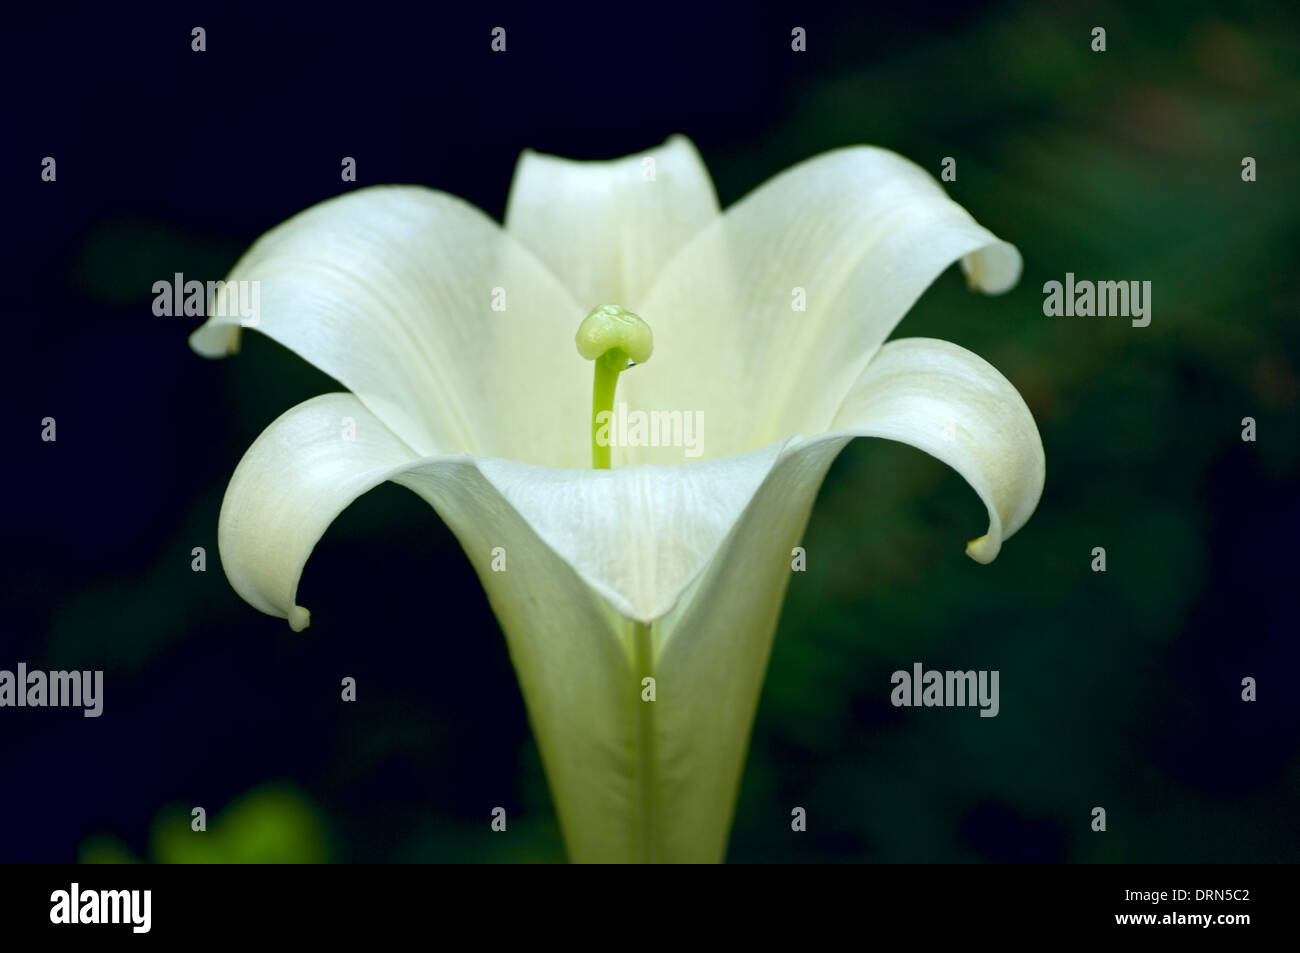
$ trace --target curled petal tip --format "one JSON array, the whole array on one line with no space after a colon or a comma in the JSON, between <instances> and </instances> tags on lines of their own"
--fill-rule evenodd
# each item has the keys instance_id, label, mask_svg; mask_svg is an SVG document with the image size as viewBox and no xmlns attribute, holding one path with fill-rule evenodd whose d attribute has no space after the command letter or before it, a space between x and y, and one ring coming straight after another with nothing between
<instances>
[{"instance_id":1,"label":"curled petal tip","mask_svg":"<svg viewBox=\"0 0 1300 953\"><path fill-rule=\"evenodd\" d=\"M987 534L967 543L966 552L974 560L982 564L992 563L1000 551L1000 546L992 541Z\"/></svg>"},{"instance_id":2,"label":"curled petal tip","mask_svg":"<svg viewBox=\"0 0 1300 953\"><path fill-rule=\"evenodd\" d=\"M970 289L992 295L999 295L1008 291L1018 283L1023 269L1023 259L1016 247L1006 242L994 242L960 259Z\"/></svg>"},{"instance_id":3,"label":"curled petal tip","mask_svg":"<svg viewBox=\"0 0 1300 953\"><path fill-rule=\"evenodd\" d=\"M288 617L288 621L291 628L294 632L301 632L310 625L310 611L300 606L295 606L291 608Z\"/></svg>"},{"instance_id":4,"label":"curled petal tip","mask_svg":"<svg viewBox=\"0 0 1300 953\"><path fill-rule=\"evenodd\" d=\"M239 354L241 340L240 336L241 326L222 325L210 320L198 328L189 336L189 343L192 350L204 357L214 359Z\"/></svg>"}]
</instances>

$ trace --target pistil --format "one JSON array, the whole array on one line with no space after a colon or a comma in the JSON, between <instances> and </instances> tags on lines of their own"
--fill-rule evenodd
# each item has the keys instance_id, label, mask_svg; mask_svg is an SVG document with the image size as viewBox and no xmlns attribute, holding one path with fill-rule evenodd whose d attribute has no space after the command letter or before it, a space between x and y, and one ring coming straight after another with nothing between
<instances>
[{"instance_id":1,"label":"pistil","mask_svg":"<svg viewBox=\"0 0 1300 953\"><path fill-rule=\"evenodd\" d=\"M650 327L639 316L616 305L601 305L590 312L580 325L575 340L579 355L595 362L592 417L592 466L596 469L609 469L611 464L609 432L618 377L624 370L647 361L653 350L653 337Z\"/></svg>"}]
</instances>

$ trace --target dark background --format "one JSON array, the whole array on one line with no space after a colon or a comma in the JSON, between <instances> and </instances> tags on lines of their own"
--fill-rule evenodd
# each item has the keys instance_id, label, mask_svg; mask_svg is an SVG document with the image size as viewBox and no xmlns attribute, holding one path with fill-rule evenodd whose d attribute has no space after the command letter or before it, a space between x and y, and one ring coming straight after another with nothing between
<instances>
[{"instance_id":1,"label":"dark background","mask_svg":"<svg viewBox=\"0 0 1300 953\"><path fill-rule=\"evenodd\" d=\"M969 295L956 269L939 278L897 334L949 338L989 359L1022 391L1044 435L1048 483L1036 515L989 568L962 555L986 514L959 476L903 445L857 440L833 467L806 532L809 572L793 576L759 710L728 855L731 861L1294 861L1300 858L1295 551L1300 534L1297 439L1300 25L1285 4L964 5L912 4L852 12L618 4L582 13L311 8L297 13L29 11L7 25L0 67L5 101L5 527L0 589L0 667L105 669L105 712L0 709L0 860L562 860L564 850L502 636L459 545L430 509L404 489L381 486L344 513L314 552L301 586L314 623L301 635L241 602L221 573L214 530L225 484L245 448L284 409L339 386L269 340L250 333L239 357L210 363L186 347L195 319L153 317L151 283L173 276L219 279L259 234L311 204L355 186L419 182L466 197L500 219L517 153L525 146L578 158L614 158L685 132L700 147L725 207L786 166L841 144L884 144L937 173L944 155L959 163L950 194L1026 256L1022 284L1000 299ZM928 667L1001 670L1001 714L891 708L889 674L918 660ZM1041 285L1065 275L1153 281L1153 323L1043 317ZM192 805L207 808L209 836L186 837ZM489 832L489 810L508 808L509 834ZM358 185L339 182L342 156L358 159ZM359 702L339 702L341 677L357 678ZM507 27L508 53L490 52L490 29ZM792 806L808 809L808 832L790 832ZM808 29L808 53L789 50L794 25ZM191 547L207 547L208 572L191 572ZM1091 27L1107 28L1108 52L1089 50ZM42 417L57 418L58 442L40 442ZM1108 572L1090 572L1092 547L1107 548ZM1258 678L1258 702L1240 700L1242 677ZM207 28L207 53L189 50L194 25ZM1241 442L1242 417L1257 418L1258 442ZM1092 807L1107 808L1108 831L1090 831ZM58 182L39 180L45 155L57 158ZM1258 159L1258 182L1240 180L1245 155Z\"/></svg>"}]
</instances>

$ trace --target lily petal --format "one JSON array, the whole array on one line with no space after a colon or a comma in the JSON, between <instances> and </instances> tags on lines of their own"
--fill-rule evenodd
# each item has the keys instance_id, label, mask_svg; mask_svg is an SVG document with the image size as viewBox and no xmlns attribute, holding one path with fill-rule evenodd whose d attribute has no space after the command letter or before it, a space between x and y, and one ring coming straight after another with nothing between
<instances>
[{"instance_id":1,"label":"lily petal","mask_svg":"<svg viewBox=\"0 0 1300 953\"><path fill-rule=\"evenodd\" d=\"M915 446L949 465L964 477L989 509L988 532L967 544L968 555L984 564L996 558L1004 540L1024 525L1038 504L1045 480L1045 458L1041 439L1031 413L1015 388L988 362L958 345L937 339L913 338L892 341L883 346L859 377L835 417L831 432L819 439L834 440L844 435L883 437Z\"/></svg>"},{"instance_id":2,"label":"lily petal","mask_svg":"<svg viewBox=\"0 0 1300 953\"><path fill-rule=\"evenodd\" d=\"M492 458L477 458L479 471L526 521L535 533L617 611L630 620L648 624L664 615L676 604L684 589L705 567L750 502L781 453L784 444L774 444L747 454L669 467L647 465L606 470L559 470Z\"/></svg>"},{"instance_id":3,"label":"lily petal","mask_svg":"<svg viewBox=\"0 0 1300 953\"><path fill-rule=\"evenodd\" d=\"M587 309L600 304L615 304L637 311L644 294L671 256L719 215L716 194L706 168L692 143L683 136L673 136L657 149L609 161L576 161L526 150L518 162L507 205L506 229L543 260Z\"/></svg>"},{"instance_id":4,"label":"lily petal","mask_svg":"<svg viewBox=\"0 0 1300 953\"><path fill-rule=\"evenodd\" d=\"M780 445L736 459L669 468L643 467L618 471L556 470L470 455L419 456L350 394L328 394L300 404L273 422L245 453L227 489L217 531L223 566L234 589L253 606L304 629L311 616L296 600L305 561L331 521L358 496L387 479L406 486L428 501L457 536L478 574L510 647L571 855L575 860L720 859L718 835L692 841L687 814L699 799L716 796L713 764L677 756L686 742L676 734L699 732L679 696L665 710L665 732L647 725L639 678L653 669L667 630L647 628L648 668L640 667L636 651L637 623L663 617L709 565L756 493L782 495L765 480L783 450ZM712 602L697 611L731 644L750 632L729 629L728 603ZM663 779L644 754L660 738L669 757L677 759ZM762 592L746 611L770 627L776 616L764 614L780 593ZM663 806L654 845L646 846L650 802ZM661 794L661 784L698 792L679 803ZM491 572L494 548L505 548L506 572ZM746 678L762 671L747 656ZM744 746L726 755L738 765ZM344 440L341 421L355 423ZM721 800L712 809L730 811Z\"/></svg>"},{"instance_id":5,"label":"lily petal","mask_svg":"<svg viewBox=\"0 0 1300 953\"><path fill-rule=\"evenodd\" d=\"M774 634L791 571L792 548L799 543L820 485L834 458L852 438L843 436L788 446L709 565L683 595L674 609L655 626L660 648L656 663L658 785L664 805L672 805L664 826L664 853L676 859L712 863L723 860L746 752Z\"/></svg>"},{"instance_id":6,"label":"lily petal","mask_svg":"<svg viewBox=\"0 0 1300 953\"><path fill-rule=\"evenodd\" d=\"M218 541L224 570L234 590L260 611L286 619L297 632L309 625L310 614L296 602L298 583L308 555L337 515L362 494L402 471L419 458L352 394L325 394L295 406L276 419L245 452L228 485L218 521Z\"/></svg>"},{"instance_id":7,"label":"lily petal","mask_svg":"<svg viewBox=\"0 0 1300 953\"><path fill-rule=\"evenodd\" d=\"M639 691L629 659L628 626L547 546L481 474L470 456L418 457L350 394L327 394L302 403L274 421L245 454L227 490L220 517L219 540L223 566L235 590L256 608L288 619L296 630L308 625L308 610L296 605L296 590L306 559L330 522L356 497L389 478L408 487L430 502L457 536L476 569L507 639L572 857L579 860L636 859L642 856L637 824L635 700ZM340 439L339 419L355 419L355 440ZM491 571L494 547L505 547L505 572Z\"/></svg>"},{"instance_id":8,"label":"lily petal","mask_svg":"<svg viewBox=\"0 0 1300 953\"><path fill-rule=\"evenodd\" d=\"M1007 380L979 356L948 342L921 338L890 341L880 349L847 396L829 433L788 444L713 560L656 628L661 644L656 667L659 781L664 803L674 805L671 823L665 826L665 851L678 858L721 860L775 627L791 570L792 548L799 542L824 475L838 453L856 436L877 436L908 443L949 464L968 481L988 507L990 524L986 534L968 545L967 552L980 563L995 559L1003 540L1021 527L1033 512L1043 489L1045 462L1041 439L1025 403Z\"/></svg>"},{"instance_id":9,"label":"lily petal","mask_svg":"<svg viewBox=\"0 0 1300 953\"><path fill-rule=\"evenodd\" d=\"M627 378L628 405L645 408L691 408L704 412L711 434L705 457L742 452L793 434L823 432L862 369L927 286L952 263L962 258L980 289L994 294L1010 288L1019 277L1022 262L1018 251L975 222L926 171L887 149L856 147L825 153L776 176L726 211L720 220L695 238L670 262L637 312L655 329L655 359ZM667 462L670 453L646 448L627 462Z\"/></svg>"},{"instance_id":10,"label":"lily petal","mask_svg":"<svg viewBox=\"0 0 1300 953\"><path fill-rule=\"evenodd\" d=\"M589 451L589 373L572 348L573 329L584 312L537 259L474 206L447 194L416 187L378 186L349 193L304 211L261 237L237 263L226 281L259 283L259 315L243 323L267 334L341 382L410 446L423 454L458 451L490 453L559 466L583 464ZM216 314L190 336L193 349L206 356L219 357L236 349L242 324L239 313Z\"/></svg>"}]
</instances>

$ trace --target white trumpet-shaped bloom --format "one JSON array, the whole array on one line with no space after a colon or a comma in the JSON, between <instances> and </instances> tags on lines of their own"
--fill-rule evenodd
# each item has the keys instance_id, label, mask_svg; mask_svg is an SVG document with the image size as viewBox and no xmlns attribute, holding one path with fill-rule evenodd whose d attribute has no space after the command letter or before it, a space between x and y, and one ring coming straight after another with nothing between
<instances>
[{"instance_id":1,"label":"white trumpet-shaped bloom","mask_svg":"<svg viewBox=\"0 0 1300 953\"><path fill-rule=\"evenodd\" d=\"M922 291L955 260L980 291L1002 293L1020 277L1020 253L976 223L925 171L888 150L860 147L826 153L776 176L723 214L695 147L679 136L647 154L606 162L578 162L526 152L514 176L504 228L464 201L427 188L375 186L320 203L263 235L237 263L228 281L260 281L259 329L347 386L283 412L256 440L233 473L219 517L219 548L231 585L252 606L303 629L310 617L295 597L306 559L333 519L357 497L385 480L403 484L428 501L464 545L508 641L572 859L715 861L723 856L748 738L791 562L822 479L837 453L855 436L885 437L920 448L958 470L987 506L988 525L966 552L987 563L1034 512L1044 482L1044 455L1034 420L1015 388L984 360L954 344L930 339L885 340ZM702 424L698 458L687 459L680 446L614 445L611 469L591 469L592 365L575 351L574 333L584 315L602 303L630 309L654 330L654 357L621 376L617 400L631 410L692 413ZM216 309L190 340L195 351L214 358L237 350L241 320ZM491 571L494 548L507 552L506 572ZM647 677L655 679L654 702L641 700Z\"/></svg>"}]
</instances>

